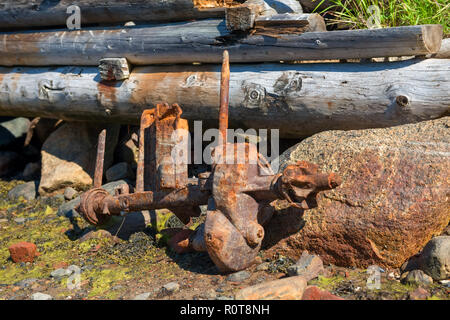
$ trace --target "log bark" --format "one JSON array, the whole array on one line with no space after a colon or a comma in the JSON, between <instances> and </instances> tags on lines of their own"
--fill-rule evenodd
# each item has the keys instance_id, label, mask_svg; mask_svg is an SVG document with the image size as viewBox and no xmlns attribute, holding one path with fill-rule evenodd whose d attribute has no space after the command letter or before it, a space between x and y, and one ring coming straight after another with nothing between
<instances>
[{"instance_id":1,"label":"log bark","mask_svg":"<svg viewBox=\"0 0 450 320\"><path fill-rule=\"evenodd\" d=\"M349 63L335 64L329 63L307 64L273 64L231 65L229 124L235 128L271 128L280 129L280 136L290 138L304 137L321 131L335 129L356 129L386 127L438 118L450 112L450 59L415 59L401 62L383 63ZM71 120L105 121L138 124L142 111L162 102L179 103L183 110L183 116L190 120L203 120L217 128L219 108L220 65L157 66L135 67L127 80L115 82L102 82L96 67L0 68L0 115L42 117Z\"/></svg>"},{"instance_id":2,"label":"log bark","mask_svg":"<svg viewBox=\"0 0 450 320\"><path fill-rule=\"evenodd\" d=\"M126 58L131 64L138 65L201 62L208 63L220 63L224 49L229 50L231 63L309 60L321 60L424 55L437 52L440 48L443 29L441 25L427 25L365 30L353 30L326 32L305 32L300 27L299 34L285 34L277 36L271 36L255 33L246 35L231 33L227 30L225 20L207 20L147 26L139 26L127 28L85 29L70 32L65 30L32 32L0 33L0 65L9 66L22 65L37 66L60 65L98 65L101 59L121 57Z\"/></svg>"},{"instance_id":3,"label":"log bark","mask_svg":"<svg viewBox=\"0 0 450 320\"><path fill-rule=\"evenodd\" d=\"M160 1L138 0L110 0L106 1L90 0L80 0L76 1L70 0L5 0L0 3L0 29L57 26L66 26L66 21L71 14L67 14L67 8L73 5L79 6L81 11L81 25L100 24L111 24L130 21L150 21L154 22L169 21L180 21L192 19L225 17L225 7L239 4L239 1L229 0L224 1L214 0L170 0Z\"/></svg>"}]
</instances>

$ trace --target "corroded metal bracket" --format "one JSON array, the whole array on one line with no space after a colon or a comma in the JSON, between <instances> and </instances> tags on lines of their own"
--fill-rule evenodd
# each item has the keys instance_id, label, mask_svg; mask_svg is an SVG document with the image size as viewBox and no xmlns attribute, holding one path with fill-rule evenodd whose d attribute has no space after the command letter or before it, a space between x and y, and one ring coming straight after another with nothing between
<instances>
[{"instance_id":1,"label":"corroded metal bracket","mask_svg":"<svg viewBox=\"0 0 450 320\"><path fill-rule=\"evenodd\" d=\"M206 220L195 232L185 232L171 244L176 251L181 252L192 250L207 252L220 271L225 272L242 270L251 265L260 249L264 234L263 226L271 217L273 213L270 203L278 199L286 200L293 206L300 209L299 213L316 206L316 196L318 192L335 188L340 184L340 179L335 173L325 174L319 172L317 165L305 162L289 165L280 173L274 174L266 159L258 152L255 144L243 143L226 143L226 132L228 125L228 96L229 70L228 53L225 53L222 72L220 106L219 129L224 142L214 149L215 161L210 172L201 174L197 179L188 179L187 162L174 160L174 154L188 152L187 145L180 149L180 132L188 132L188 122L181 118L182 111L178 105L162 104L153 109L144 111L141 118L139 158L135 193L130 193L128 185L120 186L113 197L100 187L102 176L105 132L100 133L94 187L82 195L79 211L88 222L94 225L102 225L113 215L123 215L129 212L165 208L170 210L185 224L189 223L191 218L200 215L199 205L208 205Z\"/></svg>"}]
</instances>

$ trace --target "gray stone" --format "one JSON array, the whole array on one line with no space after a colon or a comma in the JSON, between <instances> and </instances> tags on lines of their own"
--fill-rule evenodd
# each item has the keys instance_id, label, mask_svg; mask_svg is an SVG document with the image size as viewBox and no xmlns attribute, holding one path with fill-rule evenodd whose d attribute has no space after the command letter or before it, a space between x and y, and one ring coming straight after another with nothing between
<instances>
[{"instance_id":1,"label":"gray stone","mask_svg":"<svg viewBox=\"0 0 450 320\"><path fill-rule=\"evenodd\" d=\"M20 225L25 223L26 222L26 218L20 217L19 218L15 218L14 221L16 223Z\"/></svg>"},{"instance_id":2,"label":"gray stone","mask_svg":"<svg viewBox=\"0 0 450 320\"><path fill-rule=\"evenodd\" d=\"M287 270L289 276L302 276L308 281L309 281L317 277L324 270L323 263L320 257L314 254L310 254L306 251L304 251L301 257L294 265L290 266Z\"/></svg>"},{"instance_id":3,"label":"gray stone","mask_svg":"<svg viewBox=\"0 0 450 320\"><path fill-rule=\"evenodd\" d=\"M145 292L147 293L143 293L138 295L133 298L133 300L146 300L153 294L150 292Z\"/></svg>"},{"instance_id":4,"label":"gray stone","mask_svg":"<svg viewBox=\"0 0 450 320\"><path fill-rule=\"evenodd\" d=\"M75 208L80 204L80 198L79 196L74 199L61 205L58 210L57 215L60 216L64 216L68 218L77 217L81 216L78 213ZM106 184L101 187L106 190L109 194L114 195L114 190L119 186L128 183L124 180L118 180L120 181L111 182Z\"/></svg>"},{"instance_id":5,"label":"gray stone","mask_svg":"<svg viewBox=\"0 0 450 320\"><path fill-rule=\"evenodd\" d=\"M30 121L26 118L19 117L11 120L0 123L0 147L4 147L9 145L15 142L15 140L26 135L30 124Z\"/></svg>"},{"instance_id":6,"label":"gray stone","mask_svg":"<svg viewBox=\"0 0 450 320\"><path fill-rule=\"evenodd\" d=\"M13 200L17 199L20 197L22 197L27 200L34 200L36 197L36 184L38 184L34 181L31 181L26 183L18 185L8 192L8 199Z\"/></svg>"},{"instance_id":7,"label":"gray stone","mask_svg":"<svg viewBox=\"0 0 450 320\"><path fill-rule=\"evenodd\" d=\"M104 163L104 168L108 168L112 163L114 150L118 140L120 125L99 124L75 122L65 123L51 134L44 143L41 150L42 160L41 179L39 187L39 195L45 195L69 186L79 189L88 188L92 185L95 166L96 152L99 132L106 127L107 130Z\"/></svg>"},{"instance_id":8,"label":"gray stone","mask_svg":"<svg viewBox=\"0 0 450 320\"><path fill-rule=\"evenodd\" d=\"M106 178L108 182L115 181L121 179L126 179L131 178L133 177L133 173L131 170L130 165L126 162L122 162L117 164L116 164L110 168L106 171Z\"/></svg>"},{"instance_id":9,"label":"gray stone","mask_svg":"<svg viewBox=\"0 0 450 320\"><path fill-rule=\"evenodd\" d=\"M421 285L429 285L433 283L433 279L429 276L425 274L422 270L413 270L408 272L407 271L406 276L405 275L402 279L402 283L406 284Z\"/></svg>"},{"instance_id":10,"label":"gray stone","mask_svg":"<svg viewBox=\"0 0 450 320\"><path fill-rule=\"evenodd\" d=\"M64 191L64 198L69 201L74 199L73 198L77 195L78 192L75 189L71 187L67 187Z\"/></svg>"},{"instance_id":11,"label":"gray stone","mask_svg":"<svg viewBox=\"0 0 450 320\"><path fill-rule=\"evenodd\" d=\"M80 197L78 197L74 199L61 205L58 210L57 215L60 216L64 216L68 218L76 217L80 217L79 213L74 208L78 207L81 201Z\"/></svg>"},{"instance_id":12,"label":"gray stone","mask_svg":"<svg viewBox=\"0 0 450 320\"><path fill-rule=\"evenodd\" d=\"M249 272L244 270L242 271L236 272L229 275L226 279L227 281L234 282L241 282L247 280L249 277L250 279L251 273Z\"/></svg>"},{"instance_id":13,"label":"gray stone","mask_svg":"<svg viewBox=\"0 0 450 320\"><path fill-rule=\"evenodd\" d=\"M73 272L74 271L67 269L61 268L56 270L55 270L51 272L51 277L57 279L57 280L67 276L70 276Z\"/></svg>"},{"instance_id":14,"label":"gray stone","mask_svg":"<svg viewBox=\"0 0 450 320\"><path fill-rule=\"evenodd\" d=\"M28 278L15 283L14 285L16 286L23 287L28 287L35 283L35 282L39 280L35 278Z\"/></svg>"},{"instance_id":15,"label":"gray stone","mask_svg":"<svg viewBox=\"0 0 450 320\"><path fill-rule=\"evenodd\" d=\"M215 299L218 300L234 300L234 298L229 296L218 295Z\"/></svg>"},{"instance_id":16,"label":"gray stone","mask_svg":"<svg viewBox=\"0 0 450 320\"><path fill-rule=\"evenodd\" d=\"M178 291L180 289L180 285L176 282L170 282L162 287L162 290L166 293L172 293Z\"/></svg>"},{"instance_id":17,"label":"gray stone","mask_svg":"<svg viewBox=\"0 0 450 320\"><path fill-rule=\"evenodd\" d=\"M444 280L450 278L450 236L439 236L430 240L422 250L420 254L415 256L408 260L405 267L403 267L404 272L416 269L420 269L435 280Z\"/></svg>"},{"instance_id":18,"label":"gray stone","mask_svg":"<svg viewBox=\"0 0 450 320\"><path fill-rule=\"evenodd\" d=\"M33 300L53 300L53 297L50 295L38 292L33 294L32 293L31 298Z\"/></svg>"}]
</instances>

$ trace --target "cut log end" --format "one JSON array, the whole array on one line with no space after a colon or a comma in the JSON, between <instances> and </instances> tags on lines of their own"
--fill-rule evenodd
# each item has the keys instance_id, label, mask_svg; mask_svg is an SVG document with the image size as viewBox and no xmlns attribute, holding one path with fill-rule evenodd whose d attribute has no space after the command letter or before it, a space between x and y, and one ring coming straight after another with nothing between
<instances>
[{"instance_id":1,"label":"cut log end","mask_svg":"<svg viewBox=\"0 0 450 320\"><path fill-rule=\"evenodd\" d=\"M432 54L439 52L441 46L443 34L443 26L439 24L435 24L433 25L423 25L422 28L422 40L426 49Z\"/></svg>"}]
</instances>

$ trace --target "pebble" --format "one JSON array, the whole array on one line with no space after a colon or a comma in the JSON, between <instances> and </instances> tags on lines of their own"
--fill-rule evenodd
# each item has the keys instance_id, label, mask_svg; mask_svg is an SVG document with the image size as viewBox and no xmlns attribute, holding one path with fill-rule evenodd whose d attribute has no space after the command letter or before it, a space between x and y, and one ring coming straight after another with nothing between
<instances>
[{"instance_id":1,"label":"pebble","mask_svg":"<svg viewBox=\"0 0 450 320\"><path fill-rule=\"evenodd\" d=\"M147 300L151 295L151 293L150 292L147 292L140 294L134 297L133 300Z\"/></svg>"},{"instance_id":2,"label":"pebble","mask_svg":"<svg viewBox=\"0 0 450 320\"><path fill-rule=\"evenodd\" d=\"M234 282L241 282L249 278L250 278L251 274L250 272L243 270L245 271L240 271L229 275L226 279L227 281Z\"/></svg>"},{"instance_id":3,"label":"pebble","mask_svg":"<svg viewBox=\"0 0 450 320\"><path fill-rule=\"evenodd\" d=\"M23 287L28 287L30 286L38 280L39 279L33 278L27 278L29 279L25 279L15 283L14 285L16 286Z\"/></svg>"},{"instance_id":4,"label":"pebble","mask_svg":"<svg viewBox=\"0 0 450 320\"><path fill-rule=\"evenodd\" d=\"M225 296L219 295L214 299L219 300L234 300L234 298L230 296Z\"/></svg>"},{"instance_id":5,"label":"pebble","mask_svg":"<svg viewBox=\"0 0 450 320\"><path fill-rule=\"evenodd\" d=\"M20 225L24 224L26 222L26 218L20 217L19 218L15 218L14 221L15 222Z\"/></svg>"},{"instance_id":6,"label":"pebble","mask_svg":"<svg viewBox=\"0 0 450 320\"><path fill-rule=\"evenodd\" d=\"M50 295L38 292L33 294L32 293L31 298L33 300L53 300L53 297Z\"/></svg>"},{"instance_id":7,"label":"pebble","mask_svg":"<svg viewBox=\"0 0 450 320\"><path fill-rule=\"evenodd\" d=\"M269 268L270 263L269 262L266 262L259 264L256 268L257 271L267 271Z\"/></svg>"},{"instance_id":8,"label":"pebble","mask_svg":"<svg viewBox=\"0 0 450 320\"><path fill-rule=\"evenodd\" d=\"M162 287L163 291L168 294L170 294L179 290L180 289L180 285L176 282L170 282Z\"/></svg>"},{"instance_id":9,"label":"pebble","mask_svg":"<svg viewBox=\"0 0 450 320\"><path fill-rule=\"evenodd\" d=\"M73 188L71 187L67 187L64 192L64 197L65 199L70 201L71 200L76 196L78 192Z\"/></svg>"},{"instance_id":10,"label":"pebble","mask_svg":"<svg viewBox=\"0 0 450 320\"><path fill-rule=\"evenodd\" d=\"M51 277L57 279L58 279L62 278L66 276L70 276L71 275L73 271L72 271L68 269L61 268L56 270L55 269L52 273L51 271Z\"/></svg>"}]
</instances>

